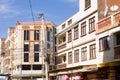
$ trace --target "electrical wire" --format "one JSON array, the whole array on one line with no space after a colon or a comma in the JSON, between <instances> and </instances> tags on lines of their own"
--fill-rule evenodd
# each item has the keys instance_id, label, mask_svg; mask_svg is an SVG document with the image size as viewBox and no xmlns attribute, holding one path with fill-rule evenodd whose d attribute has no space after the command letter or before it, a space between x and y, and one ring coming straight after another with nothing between
<instances>
[{"instance_id":1,"label":"electrical wire","mask_svg":"<svg viewBox=\"0 0 120 80\"><path fill-rule=\"evenodd\" d=\"M33 22L34 26L35 25L35 21L33 13L32 5L31 0L29 0L30 9Z\"/></svg>"}]
</instances>

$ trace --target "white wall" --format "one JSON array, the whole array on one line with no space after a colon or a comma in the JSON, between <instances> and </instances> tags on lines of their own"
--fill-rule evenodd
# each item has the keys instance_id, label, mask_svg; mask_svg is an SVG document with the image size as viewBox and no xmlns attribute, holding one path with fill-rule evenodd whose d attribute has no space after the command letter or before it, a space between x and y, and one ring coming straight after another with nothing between
<instances>
[{"instance_id":1,"label":"white wall","mask_svg":"<svg viewBox=\"0 0 120 80\"><path fill-rule=\"evenodd\" d=\"M100 52L99 50L99 46L97 49L97 50L99 53L98 55L97 53L97 57L99 61L99 63L108 62L115 60L114 59L114 43L115 45L114 40L113 34L119 31L120 31L120 27L116 27L116 28L111 29L102 33L97 35L97 45L98 47L99 45L99 38L106 37L104 36L109 36L110 40L109 38L109 43L110 49L106 51L102 51Z\"/></svg>"}]
</instances>

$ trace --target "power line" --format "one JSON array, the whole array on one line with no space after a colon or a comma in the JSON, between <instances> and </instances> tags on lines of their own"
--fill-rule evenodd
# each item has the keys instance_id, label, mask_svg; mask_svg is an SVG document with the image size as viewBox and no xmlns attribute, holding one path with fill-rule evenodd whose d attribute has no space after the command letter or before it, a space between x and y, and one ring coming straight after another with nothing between
<instances>
[{"instance_id":1,"label":"power line","mask_svg":"<svg viewBox=\"0 0 120 80\"><path fill-rule=\"evenodd\" d=\"M34 24L34 21L35 23L33 12L31 0L29 0L29 2L31 13L32 19Z\"/></svg>"}]
</instances>

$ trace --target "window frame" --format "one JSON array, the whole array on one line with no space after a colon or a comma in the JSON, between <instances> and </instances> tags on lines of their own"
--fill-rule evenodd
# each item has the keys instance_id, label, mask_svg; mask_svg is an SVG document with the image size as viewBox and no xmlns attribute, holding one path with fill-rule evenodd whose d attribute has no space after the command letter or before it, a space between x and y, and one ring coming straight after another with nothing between
<instances>
[{"instance_id":1,"label":"window frame","mask_svg":"<svg viewBox=\"0 0 120 80\"><path fill-rule=\"evenodd\" d=\"M82 49L81 47L81 61L86 61L87 59L87 47L83 47Z\"/></svg>"},{"instance_id":2,"label":"window frame","mask_svg":"<svg viewBox=\"0 0 120 80\"><path fill-rule=\"evenodd\" d=\"M31 70L31 65L22 65L22 70Z\"/></svg>"},{"instance_id":3,"label":"window frame","mask_svg":"<svg viewBox=\"0 0 120 80\"><path fill-rule=\"evenodd\" d=\"M75 40L79 38L79 27L78 24L75 28L74 26L74 40Z\"/></svg>"},{"instance_id":4,"label":"window frame","mask_svg":"<svg viewBox=\"0 0 120 80\"><path fill-rule=\"evenodd\" d=\"M34 44L34 52L37 51L39 52L40 51L40 47L39 44Z\"/></svg>"},{"instance_id":5,"label":"window frame","mask_svg":"<svg viewBox=\"0 0 120 80\"><path fill-rule=\"evenodd\" d=\"M91 7L91 0L85 0L85 10L86 10Z\"/></svg>"},{"instance_id":6,"label":"window frame","mask_svg":"<svg viewBox=\"0 0 120 80\"><path fill-rule=\"evenodd\" d=\"M69 30L68 33L68 42L71 42L72 40L72 30Z\"/></svg>"},{"instance_id":7,"label":"window frame","mask_svg":"<svg viewBox=\"0 0 120 80\"><path fill-rule=\"evenodd\" d=\"M74 51L74 63L80 62L79 61L79 49L75 50Z\"/></svg>"},{"instance_id":8,"label":"window frame","mask_svg":"<svg viewBox=\"0 0 120 80\"><path fill-rule=\"evenodd\" d=\"M114 33L115 40L114 43L115 41L115 46L119 46L120 44L120 38L119 40L120 36L119 38L120 34L120 30L119 32Z\"/></svg>"},{"instance_id":9,"label":"window frame","mask_svg":"<svg viewBox=\"0 0 120 80\"><path fill-rule=\"evenodd\" d=\"M50 49L51 45L50 46L51 37L50 39L51 34L50 31L47 31L47 43L48 41L47 45L47 49Z\"/></svg>"},{"instance_id":10,"label":"window frame","mask_svg":"<svg viewBox=\"0 0 120 80\"><path fill-rule=\"evenodd\" d=\"M24 44L24 62L29 62L29 55L30 45L28 44ZM26 48L28 49L25 49Z\"/></svg>"},{"instance_id":11,"label":"window frame","mask_svg":"<svg viewBox=\"0 0 120 80\"><path fill-rule=\"evenodd\" d=\"M66 26L65 22L62 26L62 28L63 30Z\"/></svg>"},{"instance_id":12,"label":"window frame","mask_svg":"<svg viewBox=\"0 0 120 80\"><path fill-rule=\"evenodd\" d=\"M30 31L28 30L24 30L24 40L29 40L30 38Z\"/></svg>"},{"instance_id":13,"label":"window frame","mask_svg":"<svg viewBox=\"0 0 120 80\"><path fill-rule=\"evenodd\" d=\"M90 57L88 58L92 59L96 59L96 44L92 44L89 46L90 52Z\"/></svg>"},{"instance_id":14,"label":"window frame","mask_svg":"<svg viewBox=\"0 0 120 80\"><path fill-rule=\"evenodd\" d=\"M72 24L72 20L71 18L68 22L68 25Z\"/></svg>"},{"instance_id":15,"label":"window frame","mask_svg":"<svg viewBox=\"0 0 120 80\"><path fill-rule=\"evenodd\" d=\"M34 40L39 40L40 36L39 37L40 31L38 30L34 30Z\"/></svg>"},{"instance_id":16,"label":"window frame","mask_svg":"<svg viewBox=\"0 0 120 80\"><path fill-rule=\"evenodd\" d=\"M42 70L42 65L40 65L34 64L36 65L32 65L32 70Z\"/></svg>"},{"instance_id":17,"label":"window frame","mask_svg":"<svg viewBox=\"0 0 120 80\"><path fill-rule=\"evenodd\" d=\"M39 62L39 52L34 52L34 62Z\"/></svg>"},{"instance_id":18,"label":"window frame","mask_svg":"<svg viewBox=\"0 0 120 80\"><path fill-rule=\"evenodd\" d=\"M89 33L91 33L95 31L95 16L89 19Z\"/></svg>"},{"instance_id":19,"label":"window frame","mask_svg":"<svg viewBox=\"0 0 120 80\"><path fill-rule=\"evenodd\" d=\"M29 62L29 53L25 53L24 51L24 62Z\"/></svg>"},{"instance_id":20,"label":"window frame","mask_svg":"<svg viewBox=\"0 0 120 80\"><path fill-rule=\"evenodd\" d=\"M81 37L85 36L86 34L86 22L85 20L82 24L81 22Z\"/></svg>"},{"instance_id":21,"label":"window frame","mask_svg":"<svg viewBox=\"0 0 120 80\"><path fill-rule=\"evenodd\" d=\"M104 36L106 37L99 38L99 51L105 51L110 49L109 40L109 36Z\"/></svg>"},{"instance_id":22,"label":"window frame","mask_svg":"<svg viewBox=\"0 0 120 80\"><path fill-rule=\"evenodd\" d=\"M68 52L68 64L72 64L72 51L70 52Z\"/></svg>"},{"instance_id":23,"label":"window frame","mask_svg":"<svg viewBox=\"0 0 120 80\"><path fill-rule=\"evenodd\" d=\"M29 44L24 44L24 52L29 52L30 48Z\"/></svg>"}]
</instances>

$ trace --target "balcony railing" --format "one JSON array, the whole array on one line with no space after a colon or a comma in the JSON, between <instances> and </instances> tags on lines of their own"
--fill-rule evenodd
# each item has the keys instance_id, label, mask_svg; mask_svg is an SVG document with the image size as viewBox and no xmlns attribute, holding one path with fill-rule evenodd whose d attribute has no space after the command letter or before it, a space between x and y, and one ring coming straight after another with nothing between
<instances>
[{"instance_id":1,"label":"balcony railing","mask_svg":"<svg viewBox=\"0 0 120 80\"><path fill-rule=\"evenodd\" d=\"M96 28L97 26L96 30L96 33L99 33L110 29L119 25L120 23L120 12L116 12L116 13L110 16L108 16L108 17L103 19L98 22Z\"/></svg>"},{"instance_id":2,"label":"balcony railing","mask_svg":"<svg viewBox=\"0 0 120 80\"><path fill-rule=\"evenodd\" d=\"M114 59L120 59L120 45L115 47L114 48Z\"/></svg>"},{"instance_id":3,"label":"balcony railing","mask_svg":"<svg viewBox=\"0 0 120 80\"><path fill-rule=\"evenodd\" d=\"M59 69L66 68L66 63L61 63L57 65L58 70Z\"/></svg>"},{"instance_id":4,"label":"balcony railing","mask_svg":"<svg viewBox=\"0 0 120 80\"><path fill-rule=\"evenodd\" d=\"M59 44L57 48L57 50L62 50L60 49L66 48L66 42L62 42L64 43Z\"/></svg>"},{"instance_id":5,"label":"balcony railing","mask_svg":"<svg viewBox=\"0 0 120 80\"><path fill-rule=\"evenodd\" d=\"M12 74L13 72L13 76L17 76L16 77L21 75L22 76L37 75L40 75L38 76L43 75L44 75L46 74L41 71L43 70L24 70L20 71L22 70L15 71L17 70L13 70Z\"/></svg>"}]
</instances>

